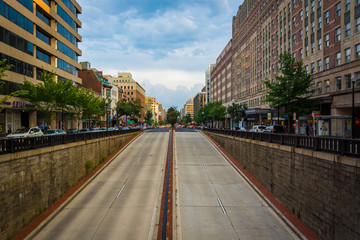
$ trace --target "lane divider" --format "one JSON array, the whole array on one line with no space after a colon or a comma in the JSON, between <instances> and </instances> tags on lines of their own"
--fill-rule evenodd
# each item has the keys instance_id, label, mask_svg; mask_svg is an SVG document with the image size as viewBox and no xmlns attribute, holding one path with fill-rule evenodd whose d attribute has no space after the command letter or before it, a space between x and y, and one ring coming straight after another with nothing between
<instances>
[{"instance_id":1,"label":"lane divider","mask_svg":"<svg viewBox=\"0 0 360 240\"><path fill-rule=\"evenodd\" d=\"M218 197L217 199L220 206L224 214L227 215L227 213L222 203L220 198Z\"/></svg>"},{"instance_id":2,"label":"lane divider","mask_svg":"<svg viewBox=\"0 0 360 240\"><path fill-rule=\"evenodd\" d=\"M166 164L166 170L164 178L162 198L161 202L160 219L159 217L158 231L157 240L172 240L172 223L173 215L172 217L173 207L173 179L173 130L170 130L169 138L168 149Z\"/></svg>"}]
</instances>

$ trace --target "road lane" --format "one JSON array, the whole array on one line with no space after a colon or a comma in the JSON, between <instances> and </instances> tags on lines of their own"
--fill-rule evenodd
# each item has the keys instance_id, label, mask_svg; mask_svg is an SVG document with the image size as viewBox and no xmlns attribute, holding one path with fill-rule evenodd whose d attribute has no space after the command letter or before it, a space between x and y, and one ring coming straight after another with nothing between
<instances>
[{"instance_id":1,"label":"road lane","mask_svg":"<svg viewBox=\"0 0 360 240\"><path fill-rule=\"evenodd\" d=\"M191 239L249 239L266 240L273 239L279 240L298 239L296 235L283 223L273 211L254 191L239 174L209 142L206 138L199 133L177 132L175 135L175 164L178 190L177 193L177 202L179 208L177 212L177 237L184 240Z\"/></svg>"},{"instance_id":2,"label":"road lane","mask_svg":"<svg viewBox=\"0 0 360 240\"><path fill-rule=\"evenodd\" d=\"M154 133L148 132L139 137L132 143L121 153L77 196L34 238L37 239L151 239L156 232L155 225L155 215L158 208L164 166L167 150L169 133Z\"/></svg>"}]
</instances>

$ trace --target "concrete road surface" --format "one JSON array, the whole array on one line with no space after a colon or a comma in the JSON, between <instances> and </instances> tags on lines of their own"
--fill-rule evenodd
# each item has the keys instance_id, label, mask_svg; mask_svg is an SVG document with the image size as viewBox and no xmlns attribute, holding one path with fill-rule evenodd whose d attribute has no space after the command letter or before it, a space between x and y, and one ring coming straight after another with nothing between
<instances>
[{"instance_id":1,"label":"concrete road surface","mask_svg":"<svg viewBox=\"0 0 360 240\"><path fill-rule=\"evenodd\" d=\"M52 240L69 239L77 240L86 239L113 240L126 239L152 239L157 230L154 229L159 196L162 185L163 170L167 152L169 133L163 132L159 133L145 133L137 139L119 155L75 198L34 238L41 240L47 239Z\"/></svg>"},{"instance_id":2,"label":"concrete road surface","mask_svg":"<svg viewBox=\"0 0 360 240\"><path fill-rule=\"evenodd\" d=\"M178 207L177 216L177 239L182 239L186 240L191 239L197 240L204 239L211 239L272 240L281 240L298 239L296 235L284 224L272 210L254 191L215 148L211 145L207 139L198 132L176 132L175 153L176 155L175 164L177 179L176 185L178 190L176 195Z\"/></svg>"}]
</instances>

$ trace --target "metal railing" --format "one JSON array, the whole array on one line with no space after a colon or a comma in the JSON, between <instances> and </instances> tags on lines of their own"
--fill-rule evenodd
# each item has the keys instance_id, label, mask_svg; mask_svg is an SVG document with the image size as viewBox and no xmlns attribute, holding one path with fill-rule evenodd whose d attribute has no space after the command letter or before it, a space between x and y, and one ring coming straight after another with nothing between
<instances>
[{"instance_id":1,"label":"metal railing","mask_svg":"<svg viewBox=\"0 0 360 240\"><path fill-rule=\"evenodd\" d=\"M29 150L58 145L87 140L106 137L119 135L141 131L141 129L131 129L127 130L107 131L90 132L69 134L56 135L52 136L46 136L26 138L6 139L1 139L0 142L1 147L0 150L0 154L12 153Z\"/></svg>"},{"instance_id":2,"label":"metal railing","mask_svg":"<svg viewBox=\"0 0 360 240\"><path fill-rule=\"evenodd\" d=\"M288 134L281 134L267 133L238 131L222 129L218 129L204 128L205 131L234 136L236 137L250 139L291 146L299 148L303 148L310 149L316 151L328 152L341 155L345 155L355 157L360 157L360 139L351 139L328 137L318 137L302 135Z\"/></svg>"}]
</instances>

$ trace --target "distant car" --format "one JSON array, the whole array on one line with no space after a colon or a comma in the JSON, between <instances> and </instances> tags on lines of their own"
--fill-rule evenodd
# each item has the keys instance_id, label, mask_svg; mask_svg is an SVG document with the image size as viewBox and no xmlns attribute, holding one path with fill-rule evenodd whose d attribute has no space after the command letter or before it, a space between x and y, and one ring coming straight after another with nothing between
<instances>
[{"instance_id":1,"label":"distant car","mask_svg":"<svg viewBox=\"0 0 360 240\"><path fill-rule=\"evenodd\" d=\"M49 129L44 131L44 136L48 136L61 135L66 134L66 132L61 129Z\"/></svg>"},{"instance_id":2,"label":"distant car","mask_svg":"<svg viewBox=\"0 0 360 240\"><path fill-rule=\"evenodd\" d=\"M284 129L282 125L269 125L271 126L267 126L265 130L264 131L264 132L277 133L284 133Z\"/></svg>"},{"instance_id":3,"label":"distant car","mask_svg":"<svg viewBox=\"0 0 360 240\"><path fill-rule=\"evenodd\" d=\"M131 128L129 127L123 127L122 130L129 130Z\"/></svg>"},{"instance_id":4,"label":"distant car","mask_svg":"<svg viewBox=\"0 0 360 240\"><path fill-rule=\"evenodd\" d=\"M7 134L7 138L11 139L12 138L23 138L36 137L45 136L39 127L33 127L31 128L20 128L18 129L14 132L8 135Z\"/></svg>"},{"instance_id":5,"label":"distant car","mask_svg":"<svg viewBox=\"0 0 360 240\"><path fill-rule=\"evenodd\" d=\"M68 134L74 133L78 133L80 131L77 129L67 129L66 132Z\"/></svg>"},{"instance_id":6,"label":"distant car","mask_svg":"<svg viewBox=\"0 0 360 240\"><path fill-rule=\"evenodd\" d=\"M101 131L106 131L106 128L105 129L105 130L104 130L101 128L94 128L90 130L92 131L90 132L97 132Z\"/></svg>"},{"instance_id":7,"label":"distant car","mask_svg":"<svg viewBox=\"0 0 360 240\"><path fill-rule=\"evenodd\" d=\"M263 132L266 128L266 126L264 125L255 125L248 131L251 132Z\"/></svg>"},{"instance_id":8,"label":"distant car","mask_svg":"<svg viewBox=\"0 0 360 240\"><path fill-rule=\"evenodd\" d=\"M79 132L82 133L91 132L89 128L83 128L85 129L80 129Z\"/></svg>"},{"instance_id":9,"label":"distant car","mask_svg":"<svg viewBox=\"0 0 360 240\"><path fill-rule=\"evenodd\" d=\"M246 131L248 130L244 127L242 127L237 130L239 131Z\"/></svg>"}]
</instances>

